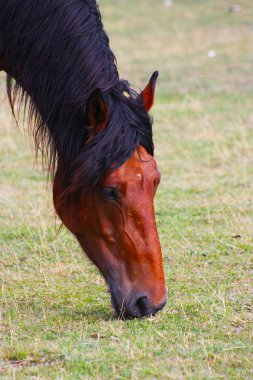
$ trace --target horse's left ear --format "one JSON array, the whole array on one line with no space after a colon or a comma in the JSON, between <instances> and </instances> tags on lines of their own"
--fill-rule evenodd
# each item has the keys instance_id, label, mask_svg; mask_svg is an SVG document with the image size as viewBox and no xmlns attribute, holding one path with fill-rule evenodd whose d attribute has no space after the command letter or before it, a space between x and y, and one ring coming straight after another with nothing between
<instances>
[{"instance_id":1,"label":"horse's left ear","mask_svg":"<svg viewBox=\"0 0 253 380\"><path fill-rule=\"evenodd\" d=\"M150 110L154 102L155 88L157 79L159 74L158 71L155 71L151 77L149 83L141 93L142 96L144 101L144 105L147 112Z\"/></svg>"},{"instance_id":2,"label":"horse's left ear","mask_svg":"<svg viewBox=\"0 0 253 380\"><path fill-rule=\"evenodd\" d=\"M87 102L87 106L86 109L88 120L89 128L91 136L90 137L95 135L105 128L106 124L108 120L109 113L107 105L104 99L100 90L96 89L90 96Z\"/></svg>"}]
</instances>

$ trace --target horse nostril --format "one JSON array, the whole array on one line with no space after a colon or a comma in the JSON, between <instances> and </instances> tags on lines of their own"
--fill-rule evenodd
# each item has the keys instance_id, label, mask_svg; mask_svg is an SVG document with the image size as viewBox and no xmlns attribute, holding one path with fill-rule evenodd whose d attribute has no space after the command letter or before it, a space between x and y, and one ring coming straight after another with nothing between
<instances>
[{"instance_id":1,"label":"horse nostril","mask_svg":"<svg viewBox=\"0 0 253 380\"><path fill-rule=\"evenodd\" d=\"M113 292L111 294L112 307L113 306L119 318L127 319L147 317L154 315L165 306L166 300L160 304L156 306L152 306L152 305L148 296L146 293L141 293L132 295L128 300L128 302L124 302L120 308L120 304L117 298Z\"/></svg>"},{"instance_id":2,"label":"horse nostril","mask_svg":"<svg viewBox=\"0 0 253 380\"><path fill-rule=\"evenodd\" d=\"M151 302L146 294L142 294L135 298L135 301L130 302L129 306L126 311L126 313L130 318L132 317L136 318L137 317L142 317L154 315L165 306L166 302L166 300L164 301L159 305L155 307L151 307Z\"/></svg>"},{"instance_id":3,"label":"horse nostril","mask_svg":"<svg viewBox=\"0 0 253 380\"><path fill-rule=\"evenodd\" d=\"M154 311L151 306L150 302L147 296L148 295L141 295L136 298L134 298L130 303L126 311L127 316L131 318L141 317L153 315Z\"/></svg>"},{"instance_id":4,"label":"horse nostril","mask_svg":"<svg viewBox=\"0 0 253 380\"><path fill-rule=\"evenodd\" d=\"M141 296L141 297L137 299L136 304L141 316L143 316L148 315L148 311L152 308L150 308L150 304L147 296Z\"/></svg>"}]
</instances>

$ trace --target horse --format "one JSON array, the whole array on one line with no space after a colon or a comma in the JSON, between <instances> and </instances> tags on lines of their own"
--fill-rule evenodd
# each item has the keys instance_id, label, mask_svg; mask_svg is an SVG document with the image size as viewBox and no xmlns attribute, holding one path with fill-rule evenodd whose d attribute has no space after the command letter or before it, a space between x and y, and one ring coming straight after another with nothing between
<instances>
[{"instance_id":1,"label":"horse","mask_svg":"<svg viewBox=\"0 0 253 380\"><path fill-rule=\"evenodd\" d=\"M0 0L0 69L7 73L6 86L12 112L17 121L22 108L27 115L30 131L34 138L36 150L41 152L53 182L53 199L55 210L62 222L77 239L85 253L100 271L108 285L111 296L111 304L119 318L139 318L153 315L164 307L167 296L162 259L161 247L157 230L153 200L160 181L160 175L154 155L152 120L148 113L153 105L158 72L154 72L145 89L139 93L132 89L128 81L120 79L114 54L109 46L109 38L104 29L99 8L95 0Z\"/></svg>"}]
</instances>

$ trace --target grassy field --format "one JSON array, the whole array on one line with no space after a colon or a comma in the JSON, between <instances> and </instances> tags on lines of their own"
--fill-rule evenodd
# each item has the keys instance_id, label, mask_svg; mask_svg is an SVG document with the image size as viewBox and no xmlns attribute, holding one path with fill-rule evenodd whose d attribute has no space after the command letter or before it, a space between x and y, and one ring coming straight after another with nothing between
<instances>
[{"instance_id":1,"label":"grassy field","mask_svg":"<svg viewBox=\"0 0 253 380\"><path fill-rule=\"evenodd\" d=\"M34 157L25 128L17 129L10 113L4 89L4 74L0 79L0 286L0 378L11 379L253 379L253 130L253 8L251 0L238 0L241 12L229 12L230 0L174 0L172 7L165 7L161 0L100 0L105 27L111 38L111 45L117 56L120 73L132 83L135 88L143 87L154 70L160 71L156 102L153 112L156 155L162 175L162 181L156 197L157 220L162 244L166 279L169 291L168 305L156 317L140 320L124 321L115 319L105 283L97 271L84 256L74 238L64 229L58 234L59 221L55 219L51 198L51 190L47 190L46 175L34 161Z\"/></svg>"}]
</instances>

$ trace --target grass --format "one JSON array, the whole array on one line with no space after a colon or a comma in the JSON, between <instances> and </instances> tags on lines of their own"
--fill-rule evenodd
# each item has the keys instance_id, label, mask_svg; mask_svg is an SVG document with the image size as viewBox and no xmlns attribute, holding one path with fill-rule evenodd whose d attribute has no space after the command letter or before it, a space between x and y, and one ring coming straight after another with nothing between
<instances>
[{"instance_id":1,"label":"grass","mask_svg":"<svg viewBox=\"0 0 253 380\"><path fill-rule=\"evenodd\" d=\"M60 223L55 218L45 173L34 162L34 158L25 129L17 129L11 116L4 90L3 74L0 80L0 248L0 285L1 289L0 308L0 378L8 379L251 379L253 375L253 258L253 69L252 5L250 0L237 1L241 8L239 13L228 13L229 1L221 0L203 1L175 0L172 7L164 8L162 1L100 0L103 19L117 57L120 73L137 87L143 87L154 70L159 68L160 74L156 103L153 110L156 157L163 177L156 199L157 219L163 250L165 272L169 293L168 305L157 316L143 320L123 321L115 320L104 280L83 255L77 243L66 230L56 233ZM215 58L208 58L208 50L215 50Z\"/></svg>"}]
</instances>

